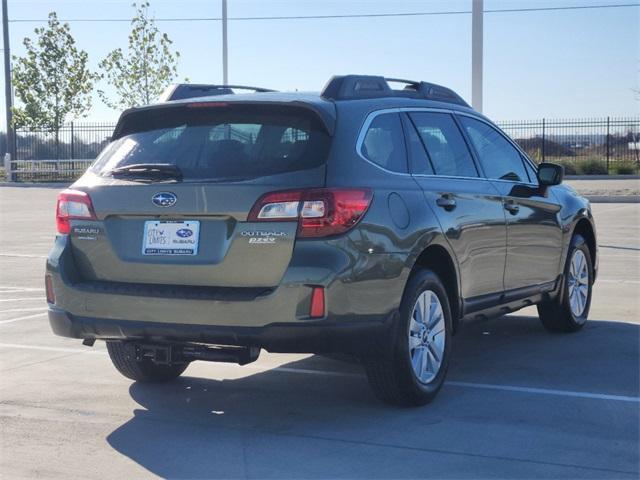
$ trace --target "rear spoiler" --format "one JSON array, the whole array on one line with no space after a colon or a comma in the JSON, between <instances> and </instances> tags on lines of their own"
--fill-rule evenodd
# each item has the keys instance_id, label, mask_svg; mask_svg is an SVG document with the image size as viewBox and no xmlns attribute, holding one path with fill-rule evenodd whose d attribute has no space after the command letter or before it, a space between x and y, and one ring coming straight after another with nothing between
<instances>
[{"instance_id":1,"label":"rear spoiler","mask_svg":"<svg viewBox=\"0 0 640 480\"><path fill-rule=\"evenodd\" d=\"M159 98L159 102L163 102L175 100L182 100L192 98L221 95L234 94L234 90L247 90L253 92L274 92L275 90L259 87L235 85L196 84L182 83L184 84L172 84L166 88Z\"/></svg>"},{"instance_id":2,"label":"rear spoiler","mask_svg":"<svg viewBox=\"0 0 640 480\"><path fill-rule=\"evenodd\" d=\"M328 102L324 109L319 106L309 102L297 101L261 101L257 100L253 101L249 100L235 101L222 101L218 102L214 100L210 102L195 99L197 100L192 102L186 101L182 101L167 103L155 104L143 107L136 107L126 110L122 113L112 135L111 142L127 134L133 130L130 126L130 122L138 120L143 121L145 116L151 112L155 112L159 110L189 108L190 105L201 107L206 107L206 103L211 103L212 108L218 108L227 106L242 105L257 105L290 107L304 109L314 113L320 121L329 135L333 136L335 129L335 104Z\"/></svg>"}]
</instances>

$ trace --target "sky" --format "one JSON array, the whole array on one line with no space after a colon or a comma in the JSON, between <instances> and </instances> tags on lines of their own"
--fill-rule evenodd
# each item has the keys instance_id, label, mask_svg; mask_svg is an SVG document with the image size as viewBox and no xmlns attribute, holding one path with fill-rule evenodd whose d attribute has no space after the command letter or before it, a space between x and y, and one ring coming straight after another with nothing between
<instances>
[{"instance_id":1,"label":"sky","mask_svg":"<svg viewBox=\"0 0 640 480\"><path fill-rule=\"evenodd\" d=\"M228 0L229 82L286 90L318 91L333 74L362 73L429 81L453 88L467 101L471 102L471 14L404 17L278 20L230 20L234 17L260 16L459 11L470 11L472 0L386 0ZM639 79L640 65L640 7L539 12L484 13L484 114L497 121L548 118L571 118L640 115ZM178 67L180 79L188 78L193 83L222 83L221 25L220 21L192 22L157 22L160 30L167 33L182 56ZM12 55L24 55L22 41L39 23L13 21L21 19L46 19L49 11L56 11L60 19L130 18L134 11L129 0L8 0L10 38ZM69 21L78 47L87 50L93 70L108 52L117 47L126 48L130 23L97 22L89 23ZM188 18L220 17L221 0L150 0L152 14L159 18ZM516 8L599 5L639 2L635 0L484 0L484 10ZM115 121L120 113L106 107L96 95L86 121ZM5 115L2 101L0 127L4 129Z\"/></svg>"}]
</instances>

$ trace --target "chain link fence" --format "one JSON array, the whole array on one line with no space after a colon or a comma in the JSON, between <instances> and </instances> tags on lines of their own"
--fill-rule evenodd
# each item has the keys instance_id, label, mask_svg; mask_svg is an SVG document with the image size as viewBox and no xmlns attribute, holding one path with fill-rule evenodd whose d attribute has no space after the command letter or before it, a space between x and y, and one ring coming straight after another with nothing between
<instances>
[{"instance_id":1,"label":"chain link fence","mask_svg":"<svg viewBox=\"0 0 640 480\"><path fill-rule=\"evenodd\" d=\"M640 173L640 117L608 117L587 119L549 119L497 122L500 127L523 148L535 162L545 161L563 164L567 174L635 174ZM14 181L71 181L80 176L109 141L115 125L111 123L83 123L68 123L57 133L44 130L19 130L15 133L16 157L10 164L11 172L4 172Z\"/></svg>"}]
</instances>

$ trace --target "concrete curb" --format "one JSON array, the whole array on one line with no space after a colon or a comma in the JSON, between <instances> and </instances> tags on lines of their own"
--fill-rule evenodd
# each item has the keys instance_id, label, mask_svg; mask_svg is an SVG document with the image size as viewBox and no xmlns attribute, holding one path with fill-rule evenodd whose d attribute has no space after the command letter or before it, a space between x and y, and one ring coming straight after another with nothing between
<instances>
[{"instance_id":1,"label":"concrete curb","mask_svg":"<svg viewBox=\"0 0 640 480\"><path fill-rule=\"evenodd\" d=\"M564 178L566 180L640 180L640 175L565 175Z\"/></svg>"},{"instance_id":2,"label":"concrete curb","mask_svg":"<svg viewBox=\"0 0 640 480\"><path fill-rule=\"evenodd\" d=\"M44 188L61 189L66 188L70 186L72 182L65 183L43 182L40 183L36 182L0 182L0 187L9 187L32 188Z\"/></svg>"},{"instance_id":3,"label":"concrete curb","mask_svg":"<svg viewBox=\"0 0 640 480\"><path fill-rule=\"evenodd\" d=\"M636 203L640 203L640 195L586 195L585 197L592 203L630 203L628 204Z\"/></svg>"}]
</instances>

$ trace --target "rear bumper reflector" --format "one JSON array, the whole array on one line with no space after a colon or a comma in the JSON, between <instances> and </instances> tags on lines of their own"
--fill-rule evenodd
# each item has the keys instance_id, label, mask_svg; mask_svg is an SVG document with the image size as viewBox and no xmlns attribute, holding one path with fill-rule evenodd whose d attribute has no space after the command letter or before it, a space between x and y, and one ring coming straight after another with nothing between
<instances>
[{"instance_id":1,"label":"rear bumper reflector","mask_svg":"<svg viewBox=\"0 0 640 480\"><path fill-rule=\"evenodd\" d=\"M311 318L320 318L324 317L325 313L325 302L324 287L313 287L312 295L311 297L310 314L309 314Z\"/></svg>"},{"instance_id":2,"label":"rear bumper reflector","mask_svg":"<svg viewBox=\"0 0 640 480\"><path fill-rule=\"evenodd\" d=\"M46 275L45 276L45 280L46 298L47 302L51 304L55 304L55 296L53 287L52 276L48 274Z\"/></svg>"}]
</instances>

